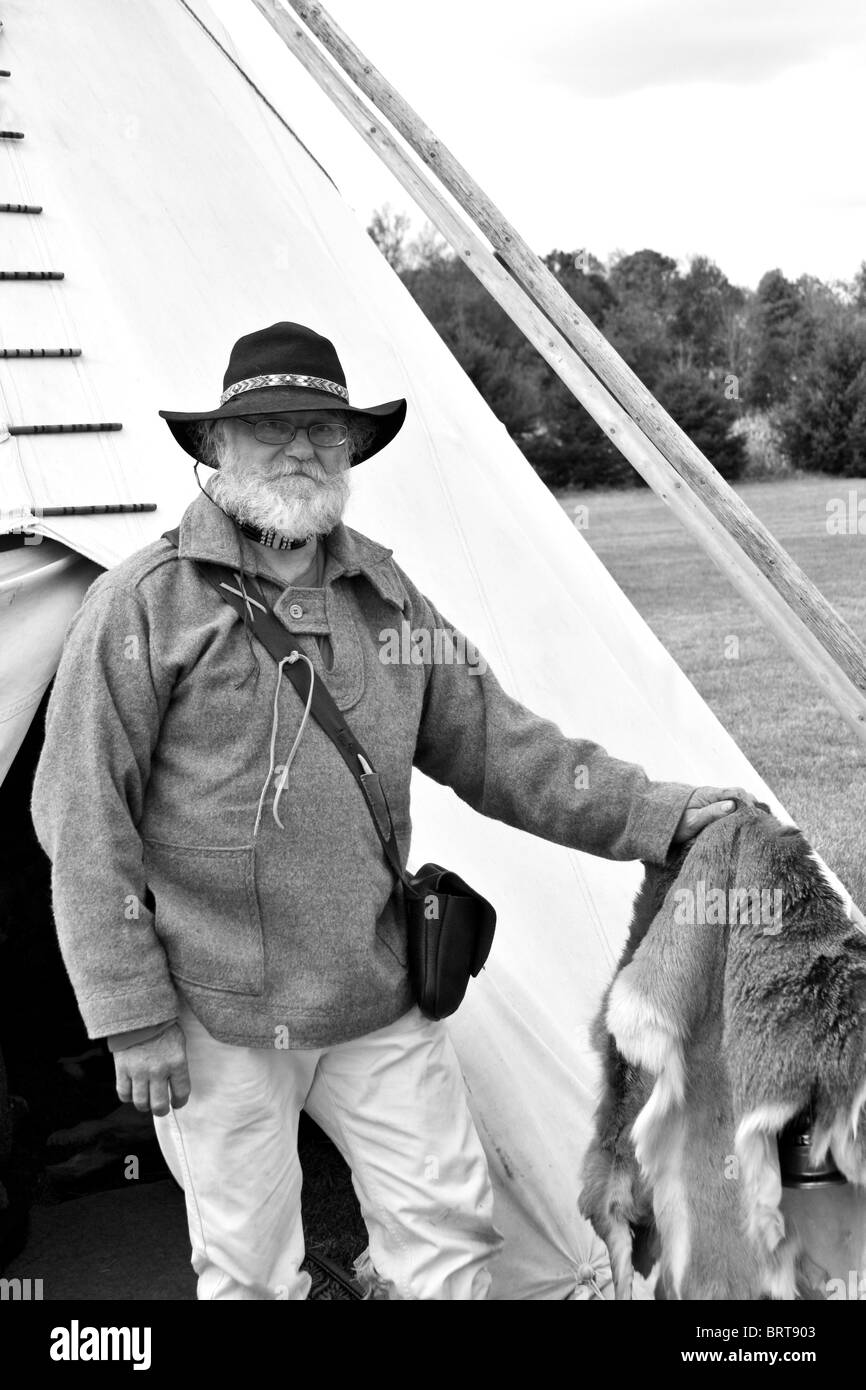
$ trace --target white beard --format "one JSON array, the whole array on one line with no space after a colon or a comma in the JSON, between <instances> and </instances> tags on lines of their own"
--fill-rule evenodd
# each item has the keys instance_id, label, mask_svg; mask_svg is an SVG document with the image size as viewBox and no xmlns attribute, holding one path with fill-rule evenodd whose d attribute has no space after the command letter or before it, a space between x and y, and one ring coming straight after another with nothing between
<instances>
[{"instance_id":1,"label":"white beard","mask_svg":"<svg viewBox=\"0 0 866 1390\"><path fill-rule=\"evenodd\" d=\"M230 440L223 439L218 450L220 466L208 489L210 497L240 522L265 529L273 529L292 540L302 539L309 535L326 535L340 522L349 497L350 489L348 469L329 475L316 460L305 460L301 466L286 460L279 476L265 477L252 470L247 459L241 460ZM296 473L307 474L307 479L294 484L290 475Z\"/></svg>"}]
</instances>

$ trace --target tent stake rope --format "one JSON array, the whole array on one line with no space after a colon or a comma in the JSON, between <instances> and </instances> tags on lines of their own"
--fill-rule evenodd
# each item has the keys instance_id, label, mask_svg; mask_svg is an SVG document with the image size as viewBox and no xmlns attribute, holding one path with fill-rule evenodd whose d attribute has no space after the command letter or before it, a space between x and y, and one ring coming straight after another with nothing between
<instances>
[{"instance_id":1,"label":"tent stake rope","mask_svg":"<svg viewBox=\"0 0 866 1390\"><path fill-rule=\"evenodd\" d=\"M271 0L253 0L292 52L404 186L434 224L618 448L677 517L835 707L858 736L866 742L866 650L823 597L697 450L704 467L733 498L755 531L765 534L768 542L744 549L741 527L733 525L728 507L721 516L711 505L706 489L693 489L641 425L595 375L574 346L553 325L551 312L540 295L538 303L511 268L503 265L391 135L302 27ZM794 607L778 578L782 560L790 583L796 583L801 601ZM313 9L321 22L322 9L288 0L299 11ZM824 640L829 625L838 630L836 644ZM375 71L362 56L359 61L367 74ZM847 660L842 661L835 647L844 647ZM640 388L663 414L644 387Z\"/></svg>"}]
</instances>

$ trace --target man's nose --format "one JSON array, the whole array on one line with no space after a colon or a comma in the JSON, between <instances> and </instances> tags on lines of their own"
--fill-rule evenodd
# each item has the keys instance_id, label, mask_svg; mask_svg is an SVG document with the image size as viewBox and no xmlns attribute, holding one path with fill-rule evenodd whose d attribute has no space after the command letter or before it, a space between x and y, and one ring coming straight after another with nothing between
<instances>
[{"instance_id":1,"label":"man's nose","mask_svg":"<svg viewBox=\"0 0 866 1390\"><path fill-rule=\"evenodd\" d=\"M305 427L298 427L295 436L290 442L283 446L284 451L289 457L309 458L315 457L315 450L310 440Z\"/></svg>"}]
</instances>

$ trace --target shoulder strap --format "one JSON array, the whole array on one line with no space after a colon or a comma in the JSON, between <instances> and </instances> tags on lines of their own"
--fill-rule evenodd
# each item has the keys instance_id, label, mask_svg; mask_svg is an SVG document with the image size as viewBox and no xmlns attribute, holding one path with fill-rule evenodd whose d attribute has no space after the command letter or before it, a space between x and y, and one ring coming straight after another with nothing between
<instances>
[{"instance_id":1,"label":"shoulder strap","mask_svg":"<svg viewBox=\"0 0 866 1390\"><path fill-rule=\"evenodd\" d=\"M297 660L287 662L284 670L306 705L312 687L311 713L334 744L360 787L389 864L406 889L413 894L417 892L402 867L391 815L384 789L371 761L349 727L323 682L316 681L305 663ZM239 589L237 573L212 562L196 561L197 567L222 599L238 613L247 628L259 641L277 663L285 658L300 655L290 633L280 623L268 606L260 587L256 586L259 598L250 598L243 585ZM163 534L176 549L179 535L179 527Z\"/></svg>"}]
</instances>

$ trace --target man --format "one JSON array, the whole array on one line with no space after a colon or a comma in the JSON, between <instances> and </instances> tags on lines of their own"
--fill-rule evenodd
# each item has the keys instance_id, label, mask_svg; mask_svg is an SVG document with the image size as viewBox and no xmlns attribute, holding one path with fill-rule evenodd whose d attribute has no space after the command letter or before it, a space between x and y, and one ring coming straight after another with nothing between
<instances>
[{"instance_id":1,"label":"man","mask_svg":"<svg viewBox=\"0 0 866 1390\"><path fill-rule=\"evenodd\" d=\"M452 788L478 811L545 838L613 859L664 861L670 848L732 808L741 791L649 782L642 770L558 729L507 696L486 666L442 658L442 635L460 652L460 637L380 545L342 524L350 469L388 444L404 422L406 402L353 408L334 346L308 328L283 322L240 339L232 351L219 407L199 413L161 412L182 448L216 469L211 488L183 514L177 545L160 538L96 580L70 628L49 708L33 794L33 822L53 865L54 908L61 948L90 1036L109 1036L120 1098L152 1112L165 1159L185 1190L200 1299L305 1298L296 1126L303 1107L327 1130L347 1160L370 1236L365 1265L375 1289L397 1299L484 1299L497 1246L488 1173L446 1027L423 1017L413 1002L406 970L406 931L394 881L358 785L283 673L198 568L202 560L229 567L246 604L268 604L341 710L383 779L404 863L410 838L409 783L413 765ZM380 637L402 622L433 637L423 661L383 662Z\"/></svg>"}]
</instances>

